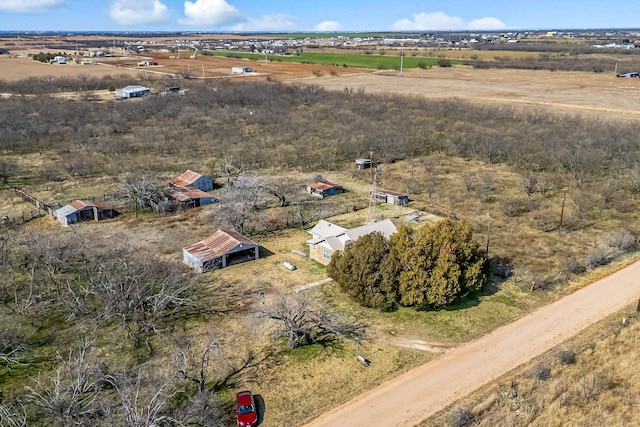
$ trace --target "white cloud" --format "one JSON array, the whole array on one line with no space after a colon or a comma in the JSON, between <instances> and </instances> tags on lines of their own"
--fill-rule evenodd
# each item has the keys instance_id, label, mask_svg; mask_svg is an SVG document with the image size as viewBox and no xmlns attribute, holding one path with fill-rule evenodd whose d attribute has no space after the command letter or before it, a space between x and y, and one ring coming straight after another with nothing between
<instances>
[{"instance_id":1,"label":"white cloud","mask_svg":"<svg viewBox=\"0 0 640 427\"><path fill-rule=\"evenodd\" d=\"M197 0L193 1L184 1L184 13L186 18L178 21L183 24L198 26L222 26L232 24L241 20L241 14L235 7L224 0Z\"/></svg>"},{"instance_id":2,"label":"white cloud","mask_svg":"<svg viewBox=\"0 0 640 427\"><path fill-rule=\"evenodd\" d=\"M124 25L143 24L150 23L163 22L169 19L169 8L159 0L116 0L110 5L109 12L111 19L119 24Z\"/></svg>"},{"instance_id":3,"label":"white cloud","mask_svg":"<svg viewBox=\"0 0 640 427\"><path fill-rule=\"evenodd\" d=\"M297 28L297 25L291 16L283 14L269 14L271 15L266 15L256 18L251 18L232 27L232 31L267 31L292 30Z\"/></svg>"},{"instance_id":4,"label":"white cloud","mask_svg":"<svg viewBox=\"0 0 640 427\"><path fill-rule=\"evenodd\" d=\"M421 30L459 30L502 29L507 26L497 18L490 17L486 17L468 22L461 18L449 16L442 12L427 13L423 12L411 14L413 19L402 19L392 24L391 28L394 30L406 31Z\"/></svg>"},{"instance_id":5,"label":"white cloud","mask_svg":"<svg viewBox=\"0 0 640 427\"><path fill-rule=\"evenodd\" d=\"M484 17L482 18L473 20L469 22L468 27L469 30L494 30L503 29L507 28L505 24L497 18L489 17Z\"/></svg>"},{"instance_id":6,"label":"white cloud","mask_svg":"<svg viewBox=\"0 0 640 427\"><path fill-rule=\"evenodd\" d=\"M315 30L318 31L324 32L325 31L337 31L341 29L342 27L340 23L336 21L324 21L320 23L319 23L315 26Z\"/></svg>"},{"instance_id":7,"label":"white cloud","mask_svg":"<svg viewBox=\"0 0 640 427\"><path fill-rule=\"evenodd\" d=\"M40 12L52 7L63 4L63 0L0 0L0 10L3 10L11 12Z\"/></svg>"}]
</instances>

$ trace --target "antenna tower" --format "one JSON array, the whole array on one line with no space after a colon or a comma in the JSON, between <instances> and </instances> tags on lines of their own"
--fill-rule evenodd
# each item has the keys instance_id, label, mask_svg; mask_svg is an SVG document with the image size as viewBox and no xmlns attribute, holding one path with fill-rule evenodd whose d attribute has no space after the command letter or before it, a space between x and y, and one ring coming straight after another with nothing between
<instances>
[{"instance_id":1,"label":"antenna tower","mask_svg":"<svg viewBox=\"0 0 640 427\"><path fill-rule=\"evenodd\" d=\"M380 171L379 165L374 167L372 164L373 174L373 179L372 188L370 194L369 207L367 212L367 216L366 223L369 224L375 223L377 220L377 201L376 197L377 191L377 182L378 174Z\"/></svg>"}]
</instances>

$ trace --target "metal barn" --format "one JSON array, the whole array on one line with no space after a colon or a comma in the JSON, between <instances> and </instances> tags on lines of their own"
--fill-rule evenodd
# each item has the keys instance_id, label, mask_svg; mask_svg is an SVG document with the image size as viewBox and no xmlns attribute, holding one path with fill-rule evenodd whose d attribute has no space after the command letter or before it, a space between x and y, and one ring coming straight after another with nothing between
<instances>
[{"instance_id":1,"label":"metal barn","mask_svg":"<svg viewBox=\"0 0 640 427\"><path fill-rule=\"evenodd\" d=\"M235 232L219 230L204 240L183 248L183 258L185 262L197 271L201 273L207 272L213 269L220 269L232 265L252 260L259 259L259 245L242 235Z\"/></svg>"}]
</instances>

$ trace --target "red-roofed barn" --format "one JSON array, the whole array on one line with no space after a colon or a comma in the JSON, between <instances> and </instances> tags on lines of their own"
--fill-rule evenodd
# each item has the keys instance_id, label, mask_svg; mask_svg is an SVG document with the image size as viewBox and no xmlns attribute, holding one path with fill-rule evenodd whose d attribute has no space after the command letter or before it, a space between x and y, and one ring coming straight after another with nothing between
<instances>
[{"instance_id":1,"label":"red-roofed barn","mask_svg":"<svg viewBox=\"0 0 640 427\"><path fill-rule=\"evenodd\" d=\"M69 225L86 221L97 221L109 219L114 217L116 213L113 209L99 202L94 202L79 200L74 200L73 202L55 211L56 219L65 225Z\"/></svg>"}]
</instances>

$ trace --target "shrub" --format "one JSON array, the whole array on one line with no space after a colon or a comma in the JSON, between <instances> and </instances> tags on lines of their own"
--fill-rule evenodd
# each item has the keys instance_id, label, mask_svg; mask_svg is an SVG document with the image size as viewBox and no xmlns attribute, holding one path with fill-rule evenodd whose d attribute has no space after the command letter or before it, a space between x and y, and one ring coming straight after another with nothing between
<instances>
[{"instance_id":1,"label":"shrub","mask_svg":"<svg viewBox=\"0 0 640 427\"><path fill-rule=\"evenodd\" d=\"M562 350L557 353L557 360L559 364L564 365L571 365L576 363L576 356L574 351L572 350Z\"/></svg>"},{"instance_id":2,"label":"shrub","mask_svg":"<svg viewBox=\"0 0 640 427\"><path fill-rule=\"evenodd\" d=\"M585 260L588 267L593 269L594 268L608 264L611 260L610 254L602 248L594 248L587 251L586 258Z\"/></svg>"},{"instance_id":3,"label":"shrub","mask_svg":"<svg viewBox=\"0 0 640 427\"><path fill-rule=\"evenodd\" d=\"M637 246L637 239L629 230L625 229L616 229L607 234L603 240L605 244L609 247L617 250L622 252L626 252L634 250Z\"/></svg>"},{"instance_id":4,"label":"shrub","mask_svg":"<svg viewBox=\"0 0 640 427\"><path fill-rule=\"evenodd\" d=\"M451 67L452 65L451 61L449 59L443 58L441 58L437 60L437 65L440 67Z\"/></svg>"},{"instance_id":5,"label":"shrub","mask_svg":"<svg viewBox=\"0 0 640 427\"><path fill-rule=\"evenodd\" d=\"M587 268L574 258L572 257L565 261L565 270L570 272L574 274L581 274L585 272Z\"/></svg>"},{"instance_id":6,"label":"shrub","mask_svg":"<svg viewBox=\"0 0 640 427\"><path fill-rule=\"evenodd\" d=\"M459 406L455 408L452 414L450 424L448 424L452 427L466 427L470 426L475 422L475 418L472 412L466 407Z\"/></svg>"},{"instance_id":7,"label":"shrub","mask_svg":"<svg viewBox=\"0 0 640 427\"><path fill-rule=\"evenodd\" d=\"M539 363L535 368L535 372L537 380L545 381L549 379L550 377L550 372L551 372L550 368L543 363Z\"/></svg>"}]
</instances>

